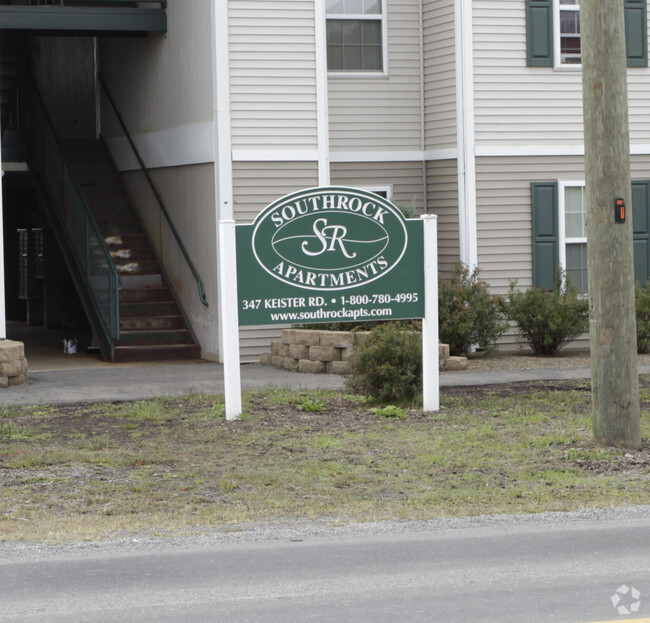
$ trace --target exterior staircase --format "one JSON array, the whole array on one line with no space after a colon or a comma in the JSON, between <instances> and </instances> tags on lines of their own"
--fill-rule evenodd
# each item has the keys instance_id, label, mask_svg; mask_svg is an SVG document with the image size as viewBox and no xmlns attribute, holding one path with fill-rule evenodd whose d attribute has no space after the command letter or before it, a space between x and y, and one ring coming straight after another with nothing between
<instances>
[{"instance_id":1,"label":"exterior staircase","mask_svg":"<svg viewBox=\"0 0 650 623\"><path fill-rule=\"evenodd\" d=\"M121 279L122 289L119 294L120 336L114 347L114 362L200 358L200 348L196 343L167 284L161 268L123 186L120 178L102 141L98 140L63 141L63 147L112 257Z\"/></svg>"}]
</instances>

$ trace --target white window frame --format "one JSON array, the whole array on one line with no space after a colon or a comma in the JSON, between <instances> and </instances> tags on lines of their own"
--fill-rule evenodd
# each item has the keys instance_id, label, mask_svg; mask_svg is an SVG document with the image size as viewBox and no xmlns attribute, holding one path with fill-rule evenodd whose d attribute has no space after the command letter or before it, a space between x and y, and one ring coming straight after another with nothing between
<instances>
[{"instance_id":1,"label":"white window frame","mask_svg":"<svg viewBox=\"0 0 650 623\"><path fill-rule=\"evenodd\" d=\"M393 186L391 185L371 186L367 186L363 185L365 186L361 186L362 189L370 192L377 193L385 193L387 201L392 201L393 191Z\"/></svg>"},{"instance_id":2,"label":"white window frame","mask_svg":"<svg viewBox=\"0 0 650 623\"><path fill-rule=\"evenodd\" d=\"M558 181L558 237L559 265L566 274L567 269L566 248L568 244L587 244L586 231L584 237L566 237L566 221L565 192L566 188L573 187L580 187L584 189L585 185L584 180ZM583 199L583 207L585 210L585 227L586 225L586 207Z\"/></svg>"},{"instance_id":3,"label":"white window frame","mask_svg":"<svg viewBox=\"0 0 650 623\"><path fill-rule=\"evenodd\" d=\"M336 70L328 70L328 76L339 78L383 78L388 76L388 38L387 15L387 0L381 0L381 12L378 14L339 14L327 13L325 8L325 29L327 30L327 21L331 19L334 20L366 20L381 21L382 53L382 70L356 70L352 71ZM327 58L327 31L325 34L326 59Z\"/></svg>"},{"instance_id":4,"label":"white window frame","mask_svg":"<svg viewBox=\"0 0 650 623\"><path fill-rule=\"evenodd\" d=\"M579 12L579 5L575 7L571 5L560 5L560 0L553 0L553 34L554 56L554 68L557 70L580 70L582 66L581 63L561 63L561 43L560 20L560 11L575 11Z\"/></svg>"}]
</instances>

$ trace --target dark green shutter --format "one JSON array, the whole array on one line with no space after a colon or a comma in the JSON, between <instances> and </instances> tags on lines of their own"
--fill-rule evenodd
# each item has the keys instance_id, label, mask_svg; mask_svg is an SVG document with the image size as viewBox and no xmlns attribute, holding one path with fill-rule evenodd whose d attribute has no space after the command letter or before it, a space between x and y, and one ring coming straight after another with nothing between
<instances>
[{"instance_id":1,"label":"dark green shutter","mask_svg":"<svg viewBox=\"0 0 650 623\"><path fill-rule=\"evenodd\" d=\"M627 63L628 67L648 67L647 31L647 0L625 0L625 20Z\"/></svg>"},{"instance_id":2,"label":"dark green shutter","mask_svg":"<svg viewBox=\"0 0 650 623\"><path fill-rule=\"evenodd\" d=\"M527 38L527 60L528 66L553 66L553 4L552 0L526 0Z\"/></svg>"},{"instance_id":3,"label":"dark green shutter","mask_svg":"<svg viewBox=\"0 0 650 623\"><path fill-rule=\"evenodd\" d=\"M635 280L645 285L650 275L650 181L632 181L632 208L633 230L634 264L634 268Z\"/></svg>"},{"instance_id":4,"label":"dark green shutter","mask_svg":"<svg viewBox=\"0 0 650 623\"><path fill-rule=\"evenodd\" d=\"M532 215L532 252L533 286L553 290L555 279L556 270L559 264L558 203L558 186L556 182L531 183Z\"/></svg>"}]
</instances>

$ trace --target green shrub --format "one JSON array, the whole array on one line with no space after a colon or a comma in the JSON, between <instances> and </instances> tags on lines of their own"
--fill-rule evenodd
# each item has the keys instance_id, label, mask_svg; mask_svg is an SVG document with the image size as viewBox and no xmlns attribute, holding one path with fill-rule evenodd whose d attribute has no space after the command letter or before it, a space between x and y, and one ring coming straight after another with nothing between
<instances>
[{"instance_id":1,"label":"green shrub","mask_svg":"<svg viewBox=\"0 0 650 623\"><path fill-rule=\"evenodd\" d=\"M471 271L462 264L458 262L453 268L449 278L442 278L439 283L439 336L442 343L449 344L451 355L464 355L470 352L473 344L487 350L492 349L507 327L497 298L488 292L488 284L478 279L479 269Z\"/></svg>"},{"instance_id":2,"label":"green shrub","mask_svg":"<svg viewBox=\"0 0 650 623\"><path fill-rule=\"evenodd\" d=\"M504 306L505 315L517 324L521 335L529 344L535 355L551 356L556 354L558 350L588 330L589 324L589 308L587 299L581 296L563 271L559 270L556 276L555 286L552 292L539 288L532 288L523 293L515 289L516 283L511 283L507 302Z\"/></svg>"},{"instance_id":3,"label":"green shrub","mask_svg":"<svg viewBox=\"0 0 650 623\"><path fill-rule=\"evenodd\" d=\"M347 388L355 393L364 395L376 402L386 404L410 404L422 392L422 337L420 332L404 330L401 325L390 323L376 327L360 341L350 361L351 374L346 381Z\"/></svg>"},{"instance_id":4,"label":"green shrub","mask_svg":"<svg viewBox=\"0 0 650 623\"><path fill-rule=\"evenodd\" d=\"M635 294L636 318L637 344L637 353L647 353L650 349L650 283L643 287L637 282Z\"/></svg>"}]
</instances>

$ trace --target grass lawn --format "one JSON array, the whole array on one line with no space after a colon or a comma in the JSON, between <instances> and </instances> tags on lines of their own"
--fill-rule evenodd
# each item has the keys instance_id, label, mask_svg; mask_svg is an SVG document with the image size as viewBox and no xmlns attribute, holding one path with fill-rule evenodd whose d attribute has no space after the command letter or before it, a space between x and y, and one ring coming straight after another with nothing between
<instances>
[{"instance_id":1,"label":"grass lawn","mask_svg":"<svg viewBox=\"0 0 650 623\"><path fill-rule=\"evenodd\" d=\"M650 378L641 377L643 449L636 452L596 446L591 440L589 381L520 383L498 386L442 389L440 412L427 414L396 409L372 409L361 397L332 392L274 390L247 392L244 397L245 418L227 423L223 416L223 396L194 394L143 402L0 408L0 540L32 540L48 542L111 538L133 533L180 534L235 527L242 522L321 518L339 522L391 519L420 519L493 513L522 513L648 503L650 488Z\"/></svg>"}]
</instances>

